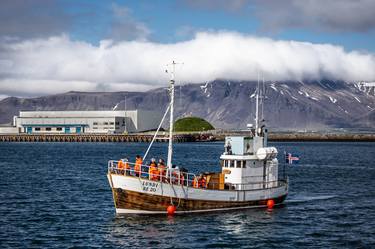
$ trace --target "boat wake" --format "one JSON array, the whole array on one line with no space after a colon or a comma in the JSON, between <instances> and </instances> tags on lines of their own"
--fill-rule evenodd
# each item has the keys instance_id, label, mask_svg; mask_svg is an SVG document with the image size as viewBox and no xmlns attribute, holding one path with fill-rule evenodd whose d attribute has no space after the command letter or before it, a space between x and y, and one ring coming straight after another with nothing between
<instances>
[{"instance_id":1,"label":"boat wake","mask_svg":"<svg viewBox=\"0 0 375 249\"><path fill-rule=\"evenodd\" d=\"M326 200L331 199L336 197L336 195L324 195L320 196L300 196L290 199L285 200L284 202L285 204L296 203L301 203L315 201L322 200Z\"/></svg>"},{"instance_id":2,"label":"boat wake","mask_svg":"<svg viewBox=\"0 0 375 249\"><path fill-rule=\"evenodd\" d=\"M372 170L374 169L369 167L363 166L359 166L341 165L334 165L316 164L303 164L304 167L321 168L326 168L337 169L344 170L342 169L349 170Z\"/></svg>"}]
</instances>

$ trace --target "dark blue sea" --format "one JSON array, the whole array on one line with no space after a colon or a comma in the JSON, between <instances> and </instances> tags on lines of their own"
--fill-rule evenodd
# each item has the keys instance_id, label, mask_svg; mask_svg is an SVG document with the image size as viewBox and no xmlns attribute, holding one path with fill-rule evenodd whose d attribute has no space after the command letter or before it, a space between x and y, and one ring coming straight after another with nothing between
<instances>
[{"instance_id":1,"label":"dark blue sea","mask_svg":"<svg viewBox=\"0 0 375 249\"><path fill-rule=\"evenodd\" d=\"M285 151L297 153L300 157L300 165L288 167L290 182L290 193L284 205L271 210L261 209L185 215L177 215L171 218L163 215L155 216L115 216L111 190L106 179L107 161L128 156L132 158L137 154L143 154L149 144L135 143L0 143L0 248L375 248L375 143L301 143L271 143L281 152ZM193 172L219 170L218 158L223 150L223 143L181 143L175 145L174 156L176 164L181 165ZM156 144L151 151L152 156L166 158L167 143Z\"/></svg>"}]
</instances>

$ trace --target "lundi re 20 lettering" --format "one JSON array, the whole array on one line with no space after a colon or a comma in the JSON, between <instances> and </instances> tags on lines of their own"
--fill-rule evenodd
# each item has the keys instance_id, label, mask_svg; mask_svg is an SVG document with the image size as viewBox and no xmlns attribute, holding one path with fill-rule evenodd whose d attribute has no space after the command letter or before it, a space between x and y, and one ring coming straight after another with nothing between
<instances>
[{"instance_id":1,"label":"lundi re 20 lettering","mask_svg":"<svg viewBox=\"0 0 375 249\"><path fill-rule=\"evenodd\" d=\"M159 183L146 181L142 181L142 183L143 191L152 192L156 192L159 185Z\"/></svg>"}]
</instances>

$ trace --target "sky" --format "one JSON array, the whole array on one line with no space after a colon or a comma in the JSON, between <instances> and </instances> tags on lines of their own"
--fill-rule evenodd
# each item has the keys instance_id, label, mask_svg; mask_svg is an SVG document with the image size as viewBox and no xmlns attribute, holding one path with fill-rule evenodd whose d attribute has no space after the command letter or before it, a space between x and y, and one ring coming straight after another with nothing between
<instances>
[{"instance_id":1,"label":"sky","mask_svg":"<svg viewBox=\"0 0 375 249\"><path fill-rule=\"evenodd\" d=\"M1 0L0 8L0 98L11 96L30 97L74 91L144 91L153 88L167 86L169 77L165 72L166 65L174 60L181 63L176 68L177 81L181 83L200 83L217 79L256 80L259 72L268 80L280 81L284 80L329 79L351 81L375 81L375 0L369 0L210 0L178 0L174 1L160 0L109 1L95 0Z\"/></svg>"}]
</instances>

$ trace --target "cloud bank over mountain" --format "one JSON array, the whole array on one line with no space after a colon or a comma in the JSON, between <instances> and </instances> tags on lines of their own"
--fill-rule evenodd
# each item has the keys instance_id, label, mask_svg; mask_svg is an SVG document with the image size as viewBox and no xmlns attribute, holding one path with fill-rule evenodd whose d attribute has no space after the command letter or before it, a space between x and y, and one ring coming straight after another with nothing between
<instances>
[{"instance_id":1,"label":"cloud bank over mountain","mask_svg":"<svg viewBox=\"0 0 375 249\"><path fill-rule=\"evenodd\" d=\"M217 79L256 80L260 71L267 80L289 80L320 79L325 78L350 81L366 80L370 81L375 79L375 58L374 54L355 51L345 51L342 47L329 44L316 44L305 42L275 40L238 33L222 31L223 32L198 32L192 40L168 44L143 40L123 41L102 40L98 46L86 42L76 41L64 35L52 37L45 39L30 39L21 41L3 40L0 44L0 92L4 95L31 96L64 92L73 90L82 91L98 91L145 90L160 86L166 86L169 76L165 73L166 65L173 60L185 63L177 67L177 79L183 83L190 82L202 82Z\"/></svg>"}]
</instances>

